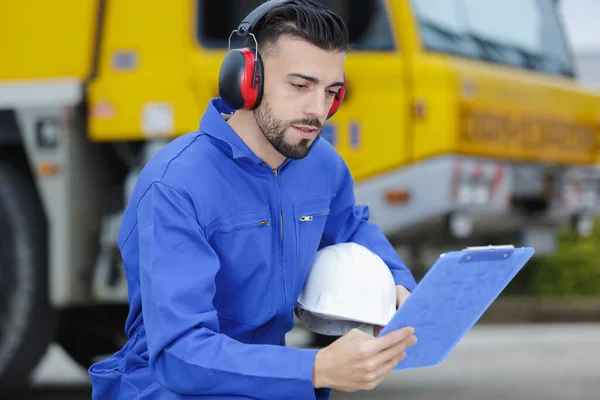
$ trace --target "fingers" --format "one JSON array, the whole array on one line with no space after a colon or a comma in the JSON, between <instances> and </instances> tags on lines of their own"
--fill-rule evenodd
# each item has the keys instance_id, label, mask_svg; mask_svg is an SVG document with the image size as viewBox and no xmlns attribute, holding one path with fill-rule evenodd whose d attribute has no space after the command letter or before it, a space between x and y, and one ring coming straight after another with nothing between
<instances>
[{"instance_id":1,"label":"fingers","mask_svg":"<svg viewBox=\"0 0 600 400\"><path fill-rule=\"evenodd\" d=\"M416 337L413 336L404 342L409 342L408 347L402 342L394 347L395 352L388 351L389 349L379 354L376 362L378 366L371 373L367 373L371 380L368 383L369 387L375 387L385 380L397 365L406 358L406 353L404 350L416 343Z\"/></svg>"},{"instance_id":2,"label":"fingers","mask_svg":"<svg viewBox=\"0 0 600 400\"><path fill-rule=\"evenodd\" d=\"M390 374L394 367L406 357L405 350L415 344L417 340L412 327L407 327L389 333L379 338L375 338L357 329L349 332L337 342L337 348L341 353L352 354L347 360L345 365L349 365L352 371L352 383L359 390L370 390L374 388ZM340 387L345 387L350 382L341 382Z\"/></svg>"},{"instance_id":3,"label":"fingers","mask_svg":"<svg viewBox=\"0 0 600 400\"><path fill-rule=\"evenodd\" d=\"M384 350L394 346L398 343L403 341L410 337L414 334L414 328L410 327L406 327L401 329L390 332L372 341L372 350L373 354L378 353Z\"/></svg>"},{"instance_id":4,"label":"fingers","mask_svg":"<svg viewBox=\"0 0 600 400\"><path fill-rule=\"evenodd\" d=\"M372 357L370 361L376 368L381 369L384 365L397 359L403 359L402 353L403 355L407 349L417 343L417 337L413 335L406 339L389 348L382 351L376 355Z\"/></svg>"},{"instance_id":5,"label":"fingers","mask_svg":"<svg viewBox=\"0 0 600 400\"><path fill-rule=\"evenodd\" d=\"M367 333L362 331L362 330L355 328L350 331L343 336L345 336L353 340L366 339L373 339L373 337Z\"/></svg>"},{"instance_id":6,"label":"fingers","mask_svg":"<svg viewBox=\"0 0 600 400\"><path fill-rule=\"evenodd\" d=\"M404 351L400 350L399 352L395 353L393 357L386 357L384 362L376 367L373 363L364 369L362 374L362 378L360 382L360 390L371 390L375 388L383 381L387 378L397 364L403 360L407 356Z\"/></svg>"},{"instance_id":7,"label":"fingers","mask_svg":"<svg viewBox=\"0 0 600 400\"><path fill-rule=\"evenodd\" d=\"M393 358L388 360L381 366L380 370L381 374L380 378L380 382L386 379L396 366L402 361L406 358L406 352L403 351L398 354L396 354Z\"/></svg>"}]
</instances>

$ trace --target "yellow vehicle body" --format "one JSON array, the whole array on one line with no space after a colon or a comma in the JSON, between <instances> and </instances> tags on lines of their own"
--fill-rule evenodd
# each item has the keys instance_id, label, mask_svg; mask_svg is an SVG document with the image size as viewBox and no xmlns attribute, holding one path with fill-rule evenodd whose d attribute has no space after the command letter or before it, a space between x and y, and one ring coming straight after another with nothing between
<instances>
[{"instance_id":1,"label":"yellow vehicle body","mask_svg":"<svg viewBox=\"0 0 600 400\"><path fill-rule=\"evenodd\" d=\"M98 0L81 0L34 1L4 0L0 6L0 49L0 82L13 81L46 80L60 78L74 78L83 82L91 72L93 62L95 31L97 24Z\"/></svg>"},{"instance_id":2,"label":"yellow vehicle body","mask_svg":"<svg viewBox=\"0 0 600 400\"><path fill-rule=\"evenodd\" d=\"M410 2L406 0L389 0L384 3L390 19L396 49L392 52L358 52L350 54L347 61L348 99L330 123L336 131L336 147L348 163L355 179L359 180L402 167L425 158L450 153L505 158L527 161L575 164L592 164L598 162L598 150L600 96L585 92L574 80L506 67L429 53L422 49ZM144 106L150 103L166 104L173 112L173 122L167 134L171 137L195 130L208 100L218 95L217 81L220 65L226 50L206 49L196 40L195 1L176 2L132 0L112 3L107 12L116 18L109 18L101 51L103 55L97 77L90 85L90 140L97 141L143 140L150 138L143 130ZM137 64L130 70L117 71L112 64L113 55L129 51L136 55ZM353 128L359 137L352 141ZM98 109L110 110L104 115Z\"/></svg>"},{"instance_id":3,"label":"yellow vehicle body","mask_svg":"<svg viewBox=\"0 0 600 400\"><path fill-rule=\"evenodd\" d=\"M388 0L384 2L396 47L393 51L352 52L347 60L348 99L330 124L336 135L335 144L358 181L440 154L462 154L546 163L588 165L598 163L598 151L600 96L584 91L573 79L428 52L421 46L417 24L409 0ZM209 99L218 95L218 72L226 50L203 47L193 35L197 28L197 2L192 0L175 1L147 0L107 1L100 13L101 1L62 0L55 2L36 2L37 12L31 13L31 3L11 0L0 16L0 34L19 40L0 42L0 81L37 80L68 77L90 82L87 87L89 124L88 137L93 142L144 140L177 136L197 129L199 120ZM169 112L167 124L159 132L148 127L147 114L156 105ZM94 37L99 28L101 33L97 66L94 66Z\"/></svg>"}]
</instances>

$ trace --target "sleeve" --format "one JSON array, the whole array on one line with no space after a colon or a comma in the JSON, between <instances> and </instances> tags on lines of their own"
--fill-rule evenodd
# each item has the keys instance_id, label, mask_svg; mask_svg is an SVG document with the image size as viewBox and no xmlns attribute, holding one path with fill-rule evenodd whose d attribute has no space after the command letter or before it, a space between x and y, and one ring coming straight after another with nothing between
<instances>
[{"instance_id":1,"label":"sleeve","mask_svg":"<svg viewBox=\"0 0 600 400\"><path fill-rule=\"evenodd\" d=\"M340 183L330 207L330 214L327 221L321 246L326 246L338 243L349 242L354 242L362 245L381 257L390 269L396 284L406 287L409 291L413 291L416 285L414 277L384 234L376 224L369 222L369 208L365 205L356 205L355 200L353 179L347 166L342 159L341 164L341 176Z\"/></svg>"},{"instance_id":2,"label":"sleeve","mask_svg":"<svg viewBox=\"0 0 600 400\"><path fill-rule=\"evenodd\" d=\"M164 183L154 182L139 203L137 211L142 309L148 344L150 367L159 383L173 392L191 395L234 395L263 398L314 398L315 394L312 378L316 349L298 349L275 345L258 345L241 343L219 332L218 316L212 302L216 290L215 275L219 269L219 259L207 241L190 197L183 192Z\"/></svg>"}]
</instances>

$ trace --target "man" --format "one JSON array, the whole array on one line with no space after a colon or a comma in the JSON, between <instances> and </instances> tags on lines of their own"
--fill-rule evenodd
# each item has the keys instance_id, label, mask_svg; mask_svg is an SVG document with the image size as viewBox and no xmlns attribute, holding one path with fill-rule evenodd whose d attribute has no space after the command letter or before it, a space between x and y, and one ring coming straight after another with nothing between
<instances>
[{"instance_id":1,"label":"man","mask_svg":"<svg viewBox=\"0 0 600 400\"><path fill-rule=\"evenodd\" d=\"M94 399L209 399L292 399L329 398L331 388L346 391L373 389L403 358L405 349L417 342L411 327L377 338L355 329L322 350L285 347L285 334L293 328L293 309L318 248L352 240L377 253L390 267L398 288L398 306L415 286L415 280L379 229L368 221L368 208L354 205L353 181L345 162L331 146L319 137L332 105L343 84L347 31L340 18L312 0L293 0L273 7L253 29L258 46L264 67L264 87L258 108L234 110L220 98L211 100L197 131L173 140L145 166L125 212L119 242L129 283L130 311L126 324L129 341L118 353L90 368Z\"/></svg>"}]
</instances>

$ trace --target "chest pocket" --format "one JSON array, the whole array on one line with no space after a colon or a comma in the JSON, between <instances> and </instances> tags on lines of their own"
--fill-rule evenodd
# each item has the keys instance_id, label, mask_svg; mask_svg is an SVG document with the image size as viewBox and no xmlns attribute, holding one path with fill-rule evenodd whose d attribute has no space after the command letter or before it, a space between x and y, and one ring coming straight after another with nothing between
<instances>
[{"instance_id":1,"label":"chest pocket","mask_svg":"<svg viewBox=\"0 0 600 400\"><path fill-rule=\"evenodd\" d=\"M333 195L310 199L299 202L294 205L294 211L297 247L296 249L297 257L297 268L294 298L298 296L310 269L316 252L321 241L327 219L330 213L330 205Z\"/></svg>"},{"instance_id":2,"label":"chest pocket","mask_svg":"<svg viewBox=\"0 0 600 400\"><path fill-rule=\"evenodd\" d=\"M209 242L219 257L220 263L220 269L216 276L216 294L213 302L220 318L223 318L247 325L259 325L272 315L273 310L271 285L272 265L273 233L269 206L244 209L223 215L211 221L206 228L206 232Z\"/></svg>"}]
</instances>

